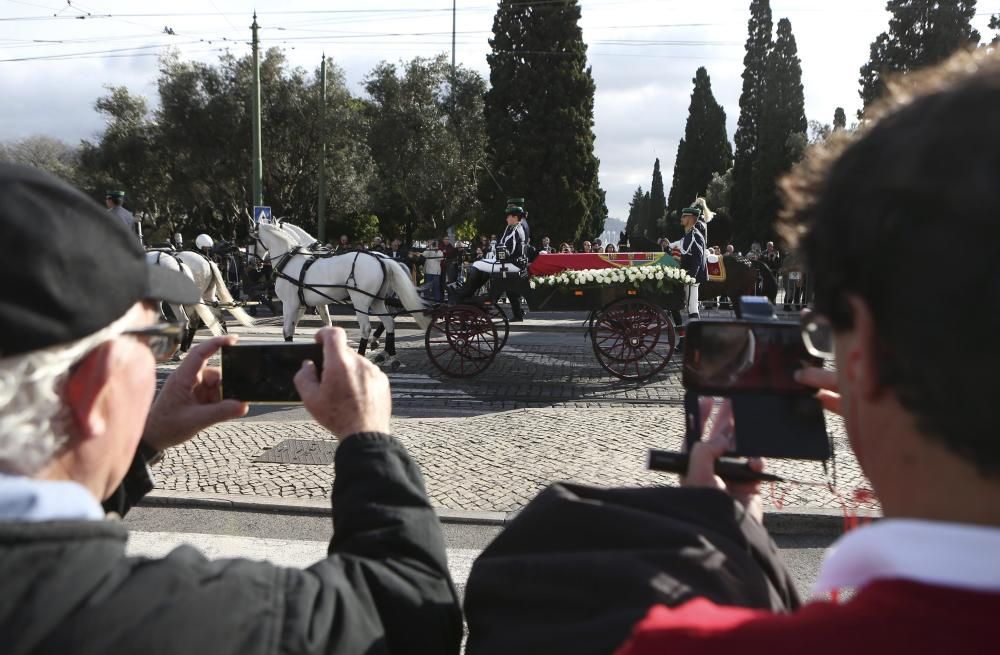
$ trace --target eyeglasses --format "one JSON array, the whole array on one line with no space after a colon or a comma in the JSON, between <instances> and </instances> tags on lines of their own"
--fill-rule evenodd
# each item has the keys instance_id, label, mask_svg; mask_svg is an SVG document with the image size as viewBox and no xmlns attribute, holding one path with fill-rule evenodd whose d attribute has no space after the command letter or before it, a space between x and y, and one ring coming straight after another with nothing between
<instances>
[{"instance_id":1,"label":"eyeglasses","mask_svg":"<svg viewBox=\"0 0 1000 655\"><path fill-rule=\"evenodd\" d=\"M807 310L801 316L801 330L802 338L808 352L814 356L826 359L833 359L835 350L832 325L825 316Z\"/></svg>"},{"instance_id":2,"label":"eyeglasses","mask_svg":"<svg viewBox=\"0 0 1000 655\"><path fill-rule=\"evenodd\" d=\"M159 323L143 328L125 331L122 335L140 337L150 349L158 362L168 361L179 349L186 325L180 321L175 323Z\"/></svg>"}]
</instances>

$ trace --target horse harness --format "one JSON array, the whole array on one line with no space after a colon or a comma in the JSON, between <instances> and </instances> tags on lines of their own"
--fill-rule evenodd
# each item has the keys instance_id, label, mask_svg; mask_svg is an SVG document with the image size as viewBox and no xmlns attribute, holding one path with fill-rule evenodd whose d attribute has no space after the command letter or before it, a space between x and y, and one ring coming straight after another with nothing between
<instances>
[{"instance_id":1,"label":"horse harness","mask_svg":"<svg viewBox=\"0 0 1000 655\"><path fill-rule=\"evenodd\" d=\"M165 250L159 249L155 251L157 253L156 264L160 266L161 257L164 255L169 255L178 265L181 273L183 273L185 268L190 269L177 254L177 253L171 250Z\"/></svg>"},{"instance_id":2,"label":"horse harness","mask_svg":"<svg viewBox=\"0 0 1000 655\"><path fill-rule=\"evenodd\" d=\"M360 293L376 300L386 301L387 299L359 288L355 276L355 271L358 259L362 255L373 257L379 263L382 273L382 281L377 288L381 290L388 280L388 276L383 258L373 253L366 251L355 251L350 272L344 284L308 284L305 279L309 269L316 261L344 255L349 253L342 253L338 255L331 251L318 253L297 245L279 257L278 261L273 268L273 277L282 279L297 285L299 301L304 307L306 303L304 294L307 289L335 304L350 304L343 300L335 299L319 289L339 288ZM283 271L295 255L301 255L306 257L296 279ZM404 312L390 312L383 314L363 312L371 316L379 316L383 315L396 316Z\"/></svg>"}]
</instances>

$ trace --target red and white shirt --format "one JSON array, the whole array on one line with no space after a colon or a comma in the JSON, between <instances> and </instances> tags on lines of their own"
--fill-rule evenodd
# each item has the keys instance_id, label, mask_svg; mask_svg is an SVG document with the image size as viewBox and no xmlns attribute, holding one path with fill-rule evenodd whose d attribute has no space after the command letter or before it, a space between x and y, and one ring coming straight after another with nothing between
<instances>
[{"instance_id":1,"label":"red and white shirt","mask_svg":"<svg viewBox=\"0 0 1000 655\"><path fill-rule=\"evenodd\" d=\"M816 599L791 615L717 605L699 598L673 609L662 606L653 607L616 655L766 654L857 655L864 653L948 654L1000 652L1000 529L973 525L898 519L887 519L844 535L833 547L822 566L814 591L821 596L837 590L853 590L857 593L843 604Z\"/></svg>"}]
</instances>

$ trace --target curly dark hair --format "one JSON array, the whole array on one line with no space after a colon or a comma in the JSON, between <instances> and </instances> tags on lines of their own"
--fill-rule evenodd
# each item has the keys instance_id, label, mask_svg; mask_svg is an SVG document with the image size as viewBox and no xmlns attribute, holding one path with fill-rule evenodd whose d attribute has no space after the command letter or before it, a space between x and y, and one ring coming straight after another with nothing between
<instances>
[{"instance_id":1,"label":"curly dark hair","mask_svg":"<svg viewBox=\"0 0 1000 655\"><path fill-rule=\"evenodd\" d=\"M812 150L781 184L785 202L780 228L788 243L798 244L815 281L815 308L841 330L851 327L853 320L845 295L856 295L868 304L875 324L880 383L893 391L927 437L939 441L988 476L1000 476L1000 440L988 408L995 404L996 363L1000 361L1000 53L962 52L934 68L902 77L889 86L889 96L871 111L856 133L838 132L829 142ZM971 312L960 321L957 312Z\"/></svg>"}]
</instances>

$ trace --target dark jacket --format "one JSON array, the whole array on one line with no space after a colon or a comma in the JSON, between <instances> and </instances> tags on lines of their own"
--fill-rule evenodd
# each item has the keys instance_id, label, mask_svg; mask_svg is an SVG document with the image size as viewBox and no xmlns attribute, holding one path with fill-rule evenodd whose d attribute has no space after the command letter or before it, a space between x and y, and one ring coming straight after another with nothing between
<instances>
[{"instance_id":1,"label":"dark jacket","mask_svg":"<svg viewBox=\"0 0 1000 655\"><path fill-rule=\"evenodd\" d=\"M302 571L246 560L209 560L188 545L177 548L163 559L129 558L123 553L128 533L118 521L0 522L0 645L4 655L27 653L205 653L220 654L309 653L458 653L462 629L456 594L448 573L441 528L427 500L419 470L399 443L385 434L358 434L338 446L333 487L334 531L327 558Z\"/></svg>"},{"instance_id":2,"label":"dark jacket","mask_svg":"<svg viewBox=\"0 0 1000 655\"><path fill-rule=\"evenodd\" d=\"M659 603L673 607L698 596L718 603L779 611L799 607L799 600L791 579L765 529L728 495L717 490L681 488L628 488L608 489L556 483L533 499L475 561L466 587L465 604L469 631L467 655L604 655L614 652L652 605Z\"/></svg>"}]
</instances>

